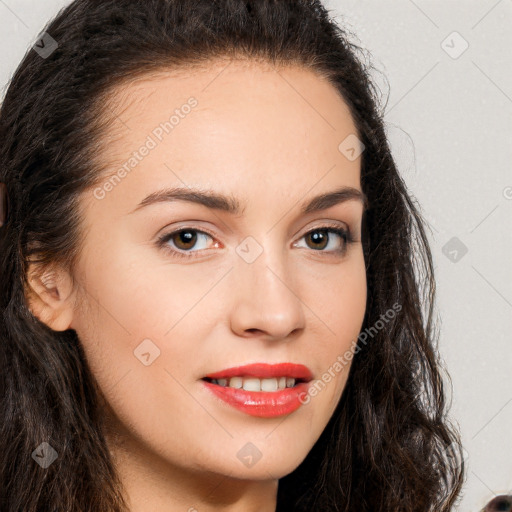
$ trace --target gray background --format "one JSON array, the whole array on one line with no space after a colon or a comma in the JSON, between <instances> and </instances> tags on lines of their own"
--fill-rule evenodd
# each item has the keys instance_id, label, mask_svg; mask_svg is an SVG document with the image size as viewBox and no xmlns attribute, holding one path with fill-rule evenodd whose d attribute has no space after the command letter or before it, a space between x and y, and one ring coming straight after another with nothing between
<instances>
[{"instance_id":1,"label":"gray background","mask_svg":"<svg viewBox=\"0 0 512 512\"><path fill-rule=\"evenodd\" d=\"M325 0L325 4L340 23L356 34L355 42L369 50L377 72L373 75L387 103L386 112L387 131L397 163L411 193L416 198L431 229L430 237L436 270L440 342L440 351L453 381L451 417L459 424L467 454L468 474L459 511L478 512L493 495L512 492L512 199L512 0L435 0ZM70 1L64 0L0 0L0 83L2 97L9 79L25 52L35 41L47 20Z\"/></svg>"}]
</instances>

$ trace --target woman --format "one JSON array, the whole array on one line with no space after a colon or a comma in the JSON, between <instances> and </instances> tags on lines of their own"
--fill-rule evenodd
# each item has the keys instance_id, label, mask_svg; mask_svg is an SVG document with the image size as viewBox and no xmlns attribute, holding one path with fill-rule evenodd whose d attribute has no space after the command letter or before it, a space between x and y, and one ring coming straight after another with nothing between
<instances>
[{"instance_id":1,"label":"woman","mask_svg":"<svg viewBox=\"0 0 512 512\"><path fill-rule=\"evenodd\" d=\"M9 511L353 511L449 511L460 492L464 471L459 436L448 420L433 326L434 283L431 256L421 218L396 169L387 141L374 87L355 47L318 0L266 1L76 0L58 15L20 65L6 93L0 116L0 181L5 182L7 210L1 237L3 395L1 415L2 510Z\"/></svg>"}]
</instances>

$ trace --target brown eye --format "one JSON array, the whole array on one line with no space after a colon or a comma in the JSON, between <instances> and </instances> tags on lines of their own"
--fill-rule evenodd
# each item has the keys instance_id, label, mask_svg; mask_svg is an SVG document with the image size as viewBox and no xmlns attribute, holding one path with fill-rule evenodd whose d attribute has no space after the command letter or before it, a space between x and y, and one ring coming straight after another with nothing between
<instances>
[{"instance_id":1,"label":"brown eye","mask_svg":"<svg viewBox=\"0 0 512 512\"><path fill-rule=\"evenodd\" d=\"M321 229L323 230L318 229L307 234L305 239L311 241L313 245L312 248L316 249L320 249L320 250L325 248L329 240L329 236L326 229Z\"/></svg>"},{"instance_id":2,"label":"brown eye","mask_svg":"<svg viewBox=\"0 0 512 512\"><path fill-rule=\"evenodd\" d=\"M208 248L208 239L213 240L213 236L204 231L192 228L185 228L166 234L159 238L158 242L158 246L168 251L173 255L180 257L194 256L201 251ZM201 241L203 245L201 247Z\"/></svg>"},{"instance_id":3,"label":"brown eye","mask_svg":"<svg viewBox=\"0 0 512 512\"><path fill-rule=\"evenodd\" d=\"M183 230L172 234L170 238L178 249L186 250L191 248L190 245L193 247L197 240L197 235L195 231L191 230Z\"/></svg>"},{"instance_id":4,"label":"brown eye","mask_svg":"<svg viewBox=\"0 0 512 512\"><path fill-rule=\"evenodd\" d=\"M352 240L349 232L339 227L326 227L320 227L310 231L303 236L305 240L307 248L312 249L316 251L328 253L336 253L340 254L344 252L349 244Z\"/></svg>"}]
</instances>

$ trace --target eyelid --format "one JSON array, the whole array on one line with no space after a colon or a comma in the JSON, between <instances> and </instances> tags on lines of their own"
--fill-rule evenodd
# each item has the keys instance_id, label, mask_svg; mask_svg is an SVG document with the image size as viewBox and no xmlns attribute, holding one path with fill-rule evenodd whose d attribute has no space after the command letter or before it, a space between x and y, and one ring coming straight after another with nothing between
<instances>
[{"instance_id":1,"label":"eyelid","mask_svg":"<svg viewBox=\"0 0 512 512\"><path fill-rule=\"evenodd\" d=\"M220 243L215 235L208 229L192 223L198 221L190 221L181 225L175 226L169 231L164 232L163 234L158 236L157 245L164 250L169 252L178 257L190 258L190 259L202 257L195 255L212 249L205 249L193 251L184 251L169 247L167 243L172 235L180 232L189 230L208 235L215 241L216 249ZM327 255L333 255L346 252L350 244L358 241L354 236L348 224L342 221L328 220L318 220L314 225L306 228L293 244L295 246L299 240L308 234L313 231L324 229L329 229L340 230L346 233L346 242L342 249L334 251L316 251L311 248L311 251Z\"/></svg>"},{"instance_id":2,"label":"eyelid","mask_svg":"<svg viewBox=\"0 0 512 512\"><path fill-rule=\"evenodd\" d=\"M211 250L209 249L205 249L197 251L183 251L169 247L167 243L171 236L181 231L185 231L189 230L208 235L210 237L215 241L214 244L217 245L222 242L217 241L217 237L208 229L191 224L195 221L191 221L180 226L175 226L171 229L158 236L156 243L158 247L165 251L170 252L173 256L193 259L194 258L199 258L199 256L194 256L193 254ZM219 247L215 247L216 250Z\"/></svg>"},{"instance_id":3,"label":"eyelid","mask_svg":"<svg viewBox=\"0 0 512 512\"><path fill-rule=\"evenodd\" d=\"M346 222L331 220L319 220L317 225L315 220L314 226L309 226L304 230L300 236L301 237L307 234L311 231L318 229L327 228L332 228L345 229L347 232L351 230Z\"/></svg>"},{"instance_id":4,"label":"eyelid","mask_svg":"<svg viewBox=\"0 0 512 512\"><path fill-rule=\"evenodd\" d=\"M210 236L215 239L217 239L217 235L211 230L202 226L199 221L191 220L187 222L182 222L177 225L172 225L172 227L167 226L167 227L162 229L163 234L157 236L157 239L161 239L172 234L182 231L189 230L204 233Z\"/></svg>"}]
</instances>

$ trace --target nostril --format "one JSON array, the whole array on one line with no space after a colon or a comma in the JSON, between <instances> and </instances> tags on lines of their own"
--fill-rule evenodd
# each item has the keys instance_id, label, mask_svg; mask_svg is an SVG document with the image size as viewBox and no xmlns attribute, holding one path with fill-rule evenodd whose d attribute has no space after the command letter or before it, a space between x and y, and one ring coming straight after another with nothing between
<instances>
[{"instance_id":1,"label":"nostril","mask_svg":"<svg viewBox=\"0 0 512 512\"><path fill-rule=\"evenodd\" d=\"M501 495L496 497L487 504L483 512L512 512L512 495Z\"/></svg>"}]
</instances>

